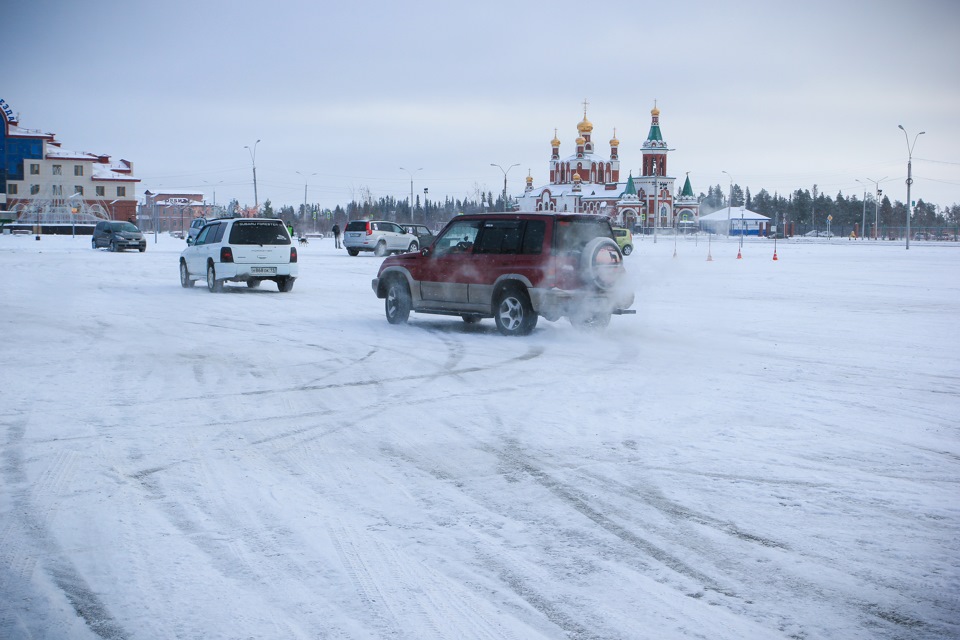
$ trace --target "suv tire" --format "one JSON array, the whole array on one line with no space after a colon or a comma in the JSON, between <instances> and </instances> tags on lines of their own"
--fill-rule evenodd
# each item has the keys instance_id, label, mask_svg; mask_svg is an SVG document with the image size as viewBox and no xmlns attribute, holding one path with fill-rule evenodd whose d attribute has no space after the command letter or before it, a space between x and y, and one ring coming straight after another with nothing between
<instances>
[{"instance_id":1,"label":"suv tire","mask_svg":"<svg viewBox=\"0 0 960 640\"><path fill-rule=\"evenodd\" d=\"M387 253L386 242L381 239L376 246L374 252L377 257L384 257Z\"/></svg>"},{"instance_id":2,"label":"suv tire","mask_svg":"<svg viewBox=\"0 0 960 640\"><path fill-rule=\"evenodd\" d=\"M514 286L503 289L495 299L494 316L497 327L501 334L508 336L516 336L527 335L536 327L538 316L534 311L528 295L523 289Z\"/></svg>"},{"instance_id":3,"label":"suv tire","mask_svg":"<svg viewBox=\"0 0 960 640\"><path fill-rule=\"evenodd\" d=\"M419 246L417 242L411 242L411 243L408 248L408 252L412 253L417 251L419 248Z\"/></svg>"},{"instance_id":4,"label":"suv tire","mask_svg":"<svg viewBox=\"0 0 960 640\"><path fill-rule=\"evenodd\" d=\"M617 244L613 239L601 236L593 239L587 243L582 252L580 266L581 271L584 281L588 284L604 291L612 289L616 284L619 274L619 269L622 264L622 254ZM609 258L613 255L617 256L612 262Z\"/></svg>"},{"instance_id":5,"label":"suv tire","mask_svg":"<svg viewBox=\"0 0 960 640\"><path fill-rule=\"evenodd\" d=\"M223 291L223 282L216 279L216 274L214 265L212 264L208 264L206 278L208 290L212 293L218 293Z\"/></svg>"},{"instance_id":6,"label":"suv tire","mask_svg":"<svg viewBox=\"0 0 960 640\"><path fill-rule=\"evenodd\" d=\"M359 254L359 250L357 249L347 249L348 254L355 257Z\"/></svg>"},{"instance_id":7,"label":"suv tire","mask_svg":"<svg viewBox=\"0 0 960 640\"><path fill-rule=\"evenodd\" d=\"M412 308L412 302L410 293L405 282L397 278L392 278L388 284L385 299L385 314L387 319L390 324L402 324L407 322Z\"/></svg>"},{"instance_id":8,"label":"suv tire","mask_svg":"<svg viewBox=\"0 0 960 640\"><path fill-rule=\"evenodd\" d=\"M91 248L95 250L98 249L97 243L95 238L91 238Z\"/></svg>"},{"instance_id":9,"label":"suv tire","mask_svg":"<svg viewBox=\"0 0 960 640\"><path fill-rule=\"evenodd\" d=\"M288 292L292 291L294 284L296 278L287 276L289 277L282 277L277 280L277 284L279 292Z\"/></svg>"},{"instance_id":10,"label":"suv tire","mask_svg":"<svg viewBox=\"0 0 960 640\"><path fill-rule=\"evenodd\" d=\"M190 277L186 263L184 259L181 259L180 264L180 280L182 288L189 288L193 287L195 283Z\"/></svg>"}]
</instances>

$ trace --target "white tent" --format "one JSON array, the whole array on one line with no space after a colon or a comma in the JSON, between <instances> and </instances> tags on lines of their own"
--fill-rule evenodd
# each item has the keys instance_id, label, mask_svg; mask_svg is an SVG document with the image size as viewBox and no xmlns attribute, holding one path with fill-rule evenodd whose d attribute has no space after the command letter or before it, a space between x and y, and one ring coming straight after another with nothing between
<instances>
[{"instance_id":1,"label":"white tent","mask_svg":"<svg viewBox=\"0 0 960 640\"><path fill-rule=\"evenodd\" d=\"M759 235L761 229L769 224L771 218L744 208L732 208L728 207L700 217L700 225L702 230L714 233L734 235Z\"/></svg>"}]
</instances>

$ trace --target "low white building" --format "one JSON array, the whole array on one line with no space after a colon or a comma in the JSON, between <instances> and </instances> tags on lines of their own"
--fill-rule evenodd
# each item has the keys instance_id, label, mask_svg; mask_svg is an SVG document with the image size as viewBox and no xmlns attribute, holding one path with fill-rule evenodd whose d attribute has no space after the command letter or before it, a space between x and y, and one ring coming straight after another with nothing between
<instances>
[{"instance_id":1,"label":"low white building","mask_svg":"<svg viewBox=\"0 0 960 640\"><path fill-rule=\"evenodd\" d=\"M769 217L746 209L742 207L728 207L700 217L699 220L701 229L707 232L724 235L751 235L755 236L760 235L769 228L770 221Z\"/></svg>"}]
</instances>

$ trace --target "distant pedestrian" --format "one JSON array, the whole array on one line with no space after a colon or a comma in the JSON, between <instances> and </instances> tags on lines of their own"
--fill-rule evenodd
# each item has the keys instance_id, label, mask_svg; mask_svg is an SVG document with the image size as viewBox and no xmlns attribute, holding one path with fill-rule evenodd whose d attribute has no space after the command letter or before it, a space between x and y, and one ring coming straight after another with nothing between
<instances>
[{"instance_id":1,"label":"distant pedestrian","mask_svg":"<svg viewBox=\"0 0 960 640\"><path fill-rule=\"evenodd\" d=\"M332 228L332 232L334 236L335 242L335 248L341 248L341 242L340 238L341 236L341 232L340 228L336 223Z\"/></svg>"},{"instance_id":2,"label":"distant pedestrian","mask_svg":"<svg viewBox=\"0 0 960 640\"><path fill-rule=\"evenodd\" d=\"M291 240L294 236L294 228L292 224L288 223L286 226Z\"/></svg>"}]
</instances>

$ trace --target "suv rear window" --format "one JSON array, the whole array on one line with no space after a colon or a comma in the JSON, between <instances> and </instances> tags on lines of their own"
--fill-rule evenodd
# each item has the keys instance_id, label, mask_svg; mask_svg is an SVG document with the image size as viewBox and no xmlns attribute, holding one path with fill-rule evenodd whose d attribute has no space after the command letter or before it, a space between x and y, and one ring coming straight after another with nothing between
<instances>
[{"instance_id":1,"label":"suv rear window","mask_svg":"<svg viewBox=\"0 0 960 640\"><path fill-rule=\"evenodd\" d=\"M574 220L558 220L556 226L557 232L556 247L562 251L581 251L588 242L597 237L607 237L613 239L613 233L608 221L601 219L592 220L588 219L578 219Z\"/></svg>"},{"instance_id":2,"label":"suv rear window","mask_svg":"<svg viewBox=\"0 0 960 640\"><path fill-rule=\"evenodd\" d=\"M289 245L291 241L287 232L281 221L238 221L234 223L229 236L229 244L236 245Z\"/></svg>"},{"instance_id":3,"label":"suv rear window","mask_svg":"<svg viewBox=\"0 0 960 640\"><path fill-rule=\"evenodd\" d=\"M365 232L367 228L367 221L350 221L347 225L345 230L354 232L359 231Z\"/></svg>"}]
</instances>

